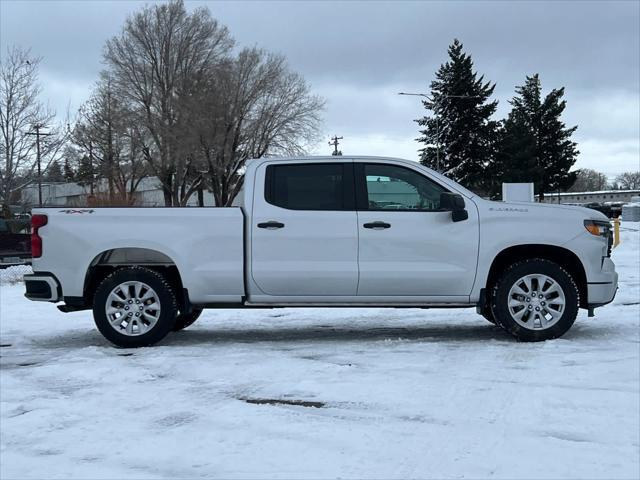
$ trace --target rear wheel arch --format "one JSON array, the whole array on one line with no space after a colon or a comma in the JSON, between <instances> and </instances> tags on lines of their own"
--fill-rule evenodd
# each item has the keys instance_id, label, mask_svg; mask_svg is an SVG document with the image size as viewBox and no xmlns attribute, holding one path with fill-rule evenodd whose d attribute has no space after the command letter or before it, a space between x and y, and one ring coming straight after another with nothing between
<instances>
[{"instance_id":1,"label":"rear wheel arch","mask_svg":"<svg viewBox=\"0 0 640 480\"><path fill-rule=\"evenodd\" d=\"M91 305L96 290L101 282L109 275L119 269L134 266L141 266L162 274L174 290L179 308L186 308L188 303L188 296L185 291L180 273L176 264L170 257L162 252L153 249L132 247L122 247L103 251L94 257L86 271L83 292L84 301L86 305Z\"/></svg>"},{"instance_id":2,"label":"rear wheel arch","mask_svg":"<svg viewBox=\"0 0 640 480\"><path fill-rule=\"evenodd\" d=\"M541 244L524 244L509 247L499 252L494 259L489 270L485 286L488 297L499 276L514 263L524 260L538 258L547 260L557 264L567 271L577 285L580 297L580 308L586 308L587 304L587 286L586 273L582 263L575 253L565 248L553 245Z\"/></svg>"}]
</instances>

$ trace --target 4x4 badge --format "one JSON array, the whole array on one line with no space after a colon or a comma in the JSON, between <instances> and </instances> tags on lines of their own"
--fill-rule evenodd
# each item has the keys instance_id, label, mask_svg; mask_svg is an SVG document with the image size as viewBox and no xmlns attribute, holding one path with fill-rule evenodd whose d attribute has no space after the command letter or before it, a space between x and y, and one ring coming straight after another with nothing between
<instances>
[{"instance_id":1,"label":"4x4 badge","mask_svg":"<svg viewBox=\"0 0 640 480\"><path fill-rule=\"evenodd\" d=\"M83 214L87 213L89 214L94 213L94 209L66 209L64 210L60 210L59 213L72 214Z\"/></svg>"}]
</instances>

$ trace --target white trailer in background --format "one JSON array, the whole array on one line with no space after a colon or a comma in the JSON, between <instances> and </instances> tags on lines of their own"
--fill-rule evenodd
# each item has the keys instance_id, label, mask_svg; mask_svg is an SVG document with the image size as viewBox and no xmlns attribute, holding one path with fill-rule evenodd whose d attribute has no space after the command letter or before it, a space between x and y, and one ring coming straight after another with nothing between
<instances>
[{"instance_id":1,"label":"white trailer in background","mask_svg":"<svg viewBox=\"0 0 640 480\"><path fill-rule=\"evenodd\" d=\"M502 200L506 202L534 202L534 183L502 183Z\"/></svg>"}]
</instances>

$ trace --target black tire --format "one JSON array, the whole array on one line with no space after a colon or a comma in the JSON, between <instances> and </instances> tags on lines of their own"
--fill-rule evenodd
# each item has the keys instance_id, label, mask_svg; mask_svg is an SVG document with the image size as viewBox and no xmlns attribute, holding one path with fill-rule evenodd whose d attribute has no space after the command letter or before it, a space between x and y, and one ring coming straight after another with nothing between
<instances>
[{"instance_id":1,"label":"black tire","mask_svg":"<svg viewBox=\"0 0 640 480\"><path fill-rule=\"evenodd\" d=\"M579 307L579 292L576 283L567 271L557 264L548 260L536 258L514 263L501 274L492 291L491 300L491 310L497 324L519 340L529 342L542 341L560 337L570 329L576 319ZM558 320L549 327L536 329L527 328L517 322L510 313L508 303L510 290L518 280L527 275L535 275L537 274L545 275L558 284L564 293L565 305Z\"/></svg>"},{"instance_id":2,"label":"black tire","mask_svg":"<svg viewBox=\"0 0 640 480\"><path fill-rule=\"evenodd\" d=\"M173 327L173 331L179 331L184 329L188 327L194 323L198 319L201 314L203 310L201 309L197 309L193 308L191 313L187 314L183 313L179 313L176 319L175 323Z\"/></svg>"},{"instance_id":3,"label":"black tire","mask_svg":"<svg viewBox=\"0 0 640 480\"><path fill-rule=\"evenodd\" d=\"M153 345L163 339L173 328L177 315L177 303L174 291L164 276L157 272L143 267L133 266L119 269L107 276L100 284L96 290L93 303L93 310L94 320L98 329L104 337L117 346L125 348L134 348ZM160 305L155 324L145 333L128 335L121 333L110 323L106 309L106 303L112 291L125 282L140 282L150 287L154 292ZM123 306L130 301L122 301ZM139 308L133 304L132 309ZM122 331L126 328L119 326ZM125 317L123 323L127 321Z\"/></svg>"}]
</instances>

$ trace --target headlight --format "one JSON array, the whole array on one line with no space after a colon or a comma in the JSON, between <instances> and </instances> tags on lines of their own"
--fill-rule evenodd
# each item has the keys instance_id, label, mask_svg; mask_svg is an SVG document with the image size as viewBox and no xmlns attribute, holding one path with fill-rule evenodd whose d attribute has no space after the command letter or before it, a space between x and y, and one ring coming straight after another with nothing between
<instances>
[{"instance_id":1,"label":"headlight","mask_svg":"<svg viewBox=\"0 0 640 480\"><path fill-rule=\"evenodd\" d=\"M610 223L608 221L596 220L584 220L584 225L587 231L593 235L597 236L601 236L605 238L608 238L611 227Z\"/></svg>"}]
</instances>

